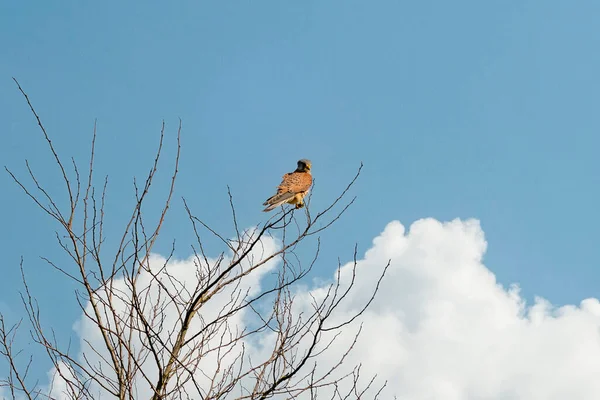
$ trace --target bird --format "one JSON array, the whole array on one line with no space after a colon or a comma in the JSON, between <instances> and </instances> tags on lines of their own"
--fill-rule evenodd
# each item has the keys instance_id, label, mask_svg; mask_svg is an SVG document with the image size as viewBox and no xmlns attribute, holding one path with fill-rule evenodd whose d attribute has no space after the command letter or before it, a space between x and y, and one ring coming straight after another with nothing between
<instances>
[{"instance_id":1,"label":"bird","mask_svg":"<svg viewBox=\"0 0 600 400\"><path fill-rule=\"evenodd\" d=\"M295 205L296 210L305 206L303 200L307 194L312 184L311 168L312 164L310 160L306 159L300 159L297 163L297 167L295 171L283 175L282 181L277 188L277 193L266 200L262 206L267 206L262 212L268 212L285 203Z\"/></svg>"}]
</instances>

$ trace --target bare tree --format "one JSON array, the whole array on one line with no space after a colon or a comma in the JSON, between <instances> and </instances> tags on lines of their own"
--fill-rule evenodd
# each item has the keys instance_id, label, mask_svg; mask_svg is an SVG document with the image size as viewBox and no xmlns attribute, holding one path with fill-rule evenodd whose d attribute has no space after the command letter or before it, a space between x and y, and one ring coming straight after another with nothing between
<instances>
[{"instance_id":1,"label":"bare tree","mask_svg":"<svg viewBox=\"0 0 600 400\"><path fill-rule=\"evenodd\" d=\"M175 245L167 258L156 257L152 252L172 202L179 168L181 121L176 135L177 145L169 188L152 224L144 208L161 161L165 128L163 123L154 161L144 182L133 182L135 200L115 249L105 249L105 206L108 178L104 177L98 187L94 174L96 127L93 132L89 162L84 173L73 159L67 164L60 156L27 94L15 80L40 128L60 175L68 201L61 205L25 162L31 183L27 184L7 168L14 181L37 206L58 224L57 242L71 260L70 265L60 265L49 259L43 260L78 286L75 298L84 315L83 322L92 328L95 338L83 337L79 351L61 347L50 329L41 324L41 310L30 290L22 262L22 299L32 339L43 348L54 367L55 377L49 388L42 386L30 376L31 359L20 362L21 351L15 349L14 339L23 321L8 327L0 314L0 350L7 362L8 376L2 383L12 398L133 399L148 397L158 400L172 398L210 399L325 398L340 399L378 397L386 383L376 383L374 375L362 380L360 364L350 367L345 364L360 333L360 328L353 330L352 339L341 354L330 354L333 343L340 339L341 332L357 319L372 302L387 268L383 268L372 295L358 311L349 316L336 316L335 310L349 297L357 278L356 247L350 279L341 279L338 267L337 278L326 290L311 294L310 302L298 303L296 287L307 275L318 260L320 248L319 234L337 221L355 200L345 200L362 167L337 198L325 209L315 214L310 212L310 196L303 210L283 209L257 228L239 229L232 194L228 190L235 236L228 239L202 221L183 198L183 204L196 239L192 247L191 268L177 269L174 257ZM217 258L210 258L204 245L209 234L223 245ZM309 260L302 260L297 249L305 241L314 245L314 253ZM272 271L274 279L261 279L261 271Z\"/></svg>"}]
</instances>

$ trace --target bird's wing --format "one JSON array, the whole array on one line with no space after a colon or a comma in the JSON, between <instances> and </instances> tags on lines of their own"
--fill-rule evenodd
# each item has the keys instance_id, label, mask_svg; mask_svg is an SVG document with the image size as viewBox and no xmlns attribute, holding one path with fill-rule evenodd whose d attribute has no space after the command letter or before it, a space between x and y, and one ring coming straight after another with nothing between
<instances>
[{"instance_id":1,"label":"bird's wing","mask_svg":"<svg viewBox=\"0 0 600 400\"><path fill-rule=\"evenodd\" d=\"M284 203L299 193L306 193L309 189L312 183L312 178L311 174L303 172L292 172L284 175L281 184L278 186L276 194L272 196L263 203L264 206L277 206ZM266 212L274 207L267 207Z\"/></svg>"},{"instance_id":2,"label":"bird's wing","mask_svg":"<svg viewBox=\"0 0 600 400\"><path fill-rule=\"evenodd\" d=\"M281 183L278 188L279 193L283 192L300 193L308 191L312 183L312 178L311 174L304 172L292 172L284 175Z\"/></svg>"}]
</instances>

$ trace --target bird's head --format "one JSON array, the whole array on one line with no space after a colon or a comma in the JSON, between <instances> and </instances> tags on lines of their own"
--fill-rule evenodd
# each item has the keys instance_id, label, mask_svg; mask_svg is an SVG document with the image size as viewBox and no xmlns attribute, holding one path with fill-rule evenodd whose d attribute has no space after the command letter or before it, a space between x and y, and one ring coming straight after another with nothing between
<instances>
[{"instance_id":1,"label":"bird's head","mask_svg":"<svg viewBox=\"0 0 600 400\"><path fill-rule=\"evenodd\" d=\"M298 164L297 171L302 172L309 172L311 169L311 161L307 159L302 159L298 161Z\"/></svg>"}]
</instances>

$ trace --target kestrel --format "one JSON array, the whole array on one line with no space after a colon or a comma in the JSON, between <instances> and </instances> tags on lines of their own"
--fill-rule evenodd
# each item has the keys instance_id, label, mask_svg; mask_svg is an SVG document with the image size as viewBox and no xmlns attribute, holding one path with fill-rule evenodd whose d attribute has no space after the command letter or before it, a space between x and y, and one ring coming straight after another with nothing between
<instances>
[{"instance_id":1,"label":"kestrel","mask_svg":"<svg viewBox=\"0 0 600 400\"><path fill-rule=\"evenodd\" d=\"M296 209L304 207L304 203L303 200L312 185L311 165L311 161L306 159L302 159L297 162L298 166L295 171L284 175L281 183L277 189L277 193L265 201L262 205L267 206L263 211L266 212L270 211L284 204L294 204Z\"/></svg>"}]
</instances>

